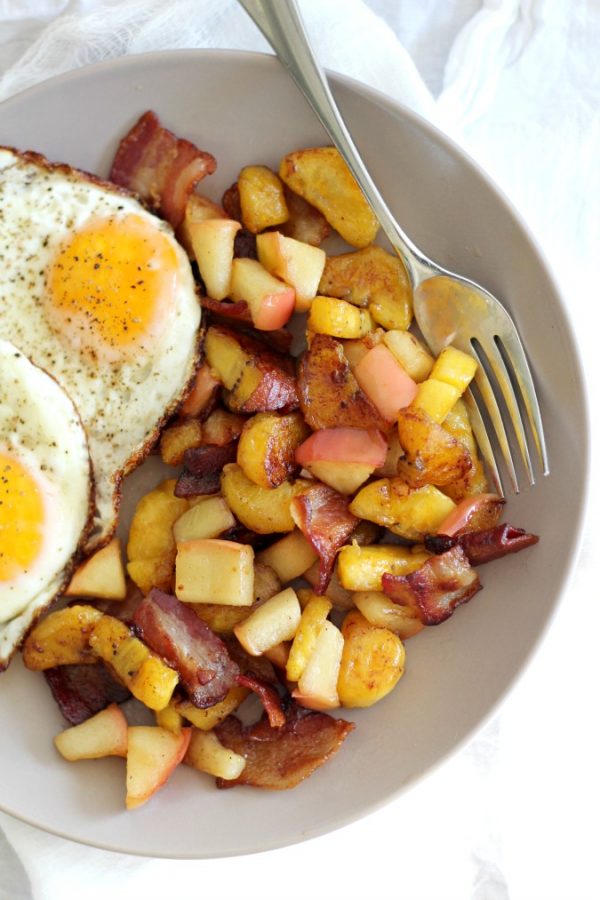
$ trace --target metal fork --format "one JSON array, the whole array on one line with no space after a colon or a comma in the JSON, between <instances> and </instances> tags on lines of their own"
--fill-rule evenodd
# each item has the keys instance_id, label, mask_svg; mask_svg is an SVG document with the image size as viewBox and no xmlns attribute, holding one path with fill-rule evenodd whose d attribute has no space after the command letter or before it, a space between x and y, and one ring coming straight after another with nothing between
<instances>
[{"instance_id":1,"label":"metal fork","mask_svg":"<svg viewBox=\"0 0 600 900\"><path fill-rule=\"evenodd\" d=\"M470 390L465 395L475 436L497 491L504 494L501 477L483 416L483 411L503 456L513 490L519 493L519 483L504 420L507 414L520 450L530 485L536 482L523 418L527 419L544 475L550 472L541 416L533 381L521 341L514 323L500 302L486 290L468 279L447 270L426 257L407 236L395 220L365 167L338 109L321 68L312 51L295 0L238 0L265 36L307 100L352 173L395 251L404 262L413 287L415 319L426 342L436 355L448 344L475 356L479 364L475 380L479 395L477 400Z\"/></svg>"}]
</instances>

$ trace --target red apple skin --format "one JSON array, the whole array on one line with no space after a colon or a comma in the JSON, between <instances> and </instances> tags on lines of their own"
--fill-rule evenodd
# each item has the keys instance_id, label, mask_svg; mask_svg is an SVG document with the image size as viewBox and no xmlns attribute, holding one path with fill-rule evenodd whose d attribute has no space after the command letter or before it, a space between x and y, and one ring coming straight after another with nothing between
<instances>
[{"instance_id":1,"label":"red apple skin","mask_svg":"<svg viewBox=\"0 0 600 900\"><path fill-rule=\"evenodd\" d=\"M392 423L397 417L399 410L409 406L416 396L418 388L416 383L406 372L390 351L384 344L380 343L367 352L355 367L354 372L355 377L362 389L376 407L384 419Z\"/></svg>"},{"instance_id":2,"label":"red apple skin","mask_svg":"<svg viewBox=\"0 0 600 900\"><path fill-rule=\"evenodd\" d=\"M376 429L363 429L352 427L326 428L315 432L296 449L296 460L302 467L314 462L320 462L360 463L376 468L384 464L388 448L385 437Z\"/></svg>"},{"instance_id":3,"label":"red apple skin","mask_svg":"<svg viewBox=\"0 0 600 900\"><path fill-rule=\"evenodd\" d=\"M264 295L258 304L249 303L254 325L259 330L270 331L282 328L290 319L295 307L295 292L292 287L287 290Z\"/></svg>"},{"instance_id":4,"label":"red apple skin","mask_svg":"<svg viewBox=\"0 0 600 900\"><path fill-rule=\"evenodd\" d=\"M492 527L499 520L503 502L499 495L488 493L482 493L477 495L463 499L449 514L439 526L437 533L452 536L464 529L473 530L473 525L469 528L470 523L475 519L487 513L486 517L491 517L489 522L479 524L478 528Z\"/></svg>"}]
</instances>

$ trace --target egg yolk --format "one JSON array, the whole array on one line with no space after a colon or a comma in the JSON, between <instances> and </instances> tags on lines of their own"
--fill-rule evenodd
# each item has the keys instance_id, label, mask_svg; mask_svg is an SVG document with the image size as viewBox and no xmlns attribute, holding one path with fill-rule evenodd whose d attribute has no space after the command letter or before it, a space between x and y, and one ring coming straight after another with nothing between
<instances>
[{"instance_id":1,"label":"egg yolk","mask_svg":"<svg viewBox=\"0 0 600 900\"><path fill-rule=\"evenodd\" d=\"M88 357L115 362L134 356L140 349L151 346L159 338L166 320L173 309L177 283L177 258L174 246L165 234L139 216L129 215L119 219L94 220L85 228L76 232L62 245L54 259L48 274L46 301L47 311L51 322L72 346Z\"/></svg>"},{"instance_id":2,"label":"egg yolk","mask_svg":"<svg viewBox=\"0 0 600 900\"><path fill-rule=\"evenodd\" d=\"M43 541L44 517L44 503L42 493L33 475L16 458L0 453L0 583L12 580L23 574L39 555Z\"/></svg>"}]
</instances>

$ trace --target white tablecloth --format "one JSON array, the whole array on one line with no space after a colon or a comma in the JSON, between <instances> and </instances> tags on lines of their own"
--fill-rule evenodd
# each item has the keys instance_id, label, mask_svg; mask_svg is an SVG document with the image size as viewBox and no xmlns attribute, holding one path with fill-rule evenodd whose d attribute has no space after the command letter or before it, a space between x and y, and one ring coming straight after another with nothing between
<instances>
[{"instance_id":1,"label":"white tablecloth","mask_svg":"<svg viewBox=\"0 0 600 900\"><path fill-rule=\"evenodd\" d=\"M366 819L315 841L262 855L219 861L187 862L140 860L74 845L0 814L0 900L65 900L144 896L148 900L179 895L258 898L439 898L443 900L591 900L600 896L597 863L600 741L598 735L598 668L596 663L600 610L594 559L600 490L594 475L584 544L577 571L539 652L497 716L472 743L402 797ZM583 355L592 405L600 389L595 349L598 322L600 219L600 2L593 0L304 0L301 4L320 59L325 65L360 79L415 107L459 139L513 200L538 238L564 291ZM157 48L207 46L268 49L232 0L176 0L170 3L105 0L0 0L0 98L64 69L114 55Z\"/></svg>"}]
</instances>

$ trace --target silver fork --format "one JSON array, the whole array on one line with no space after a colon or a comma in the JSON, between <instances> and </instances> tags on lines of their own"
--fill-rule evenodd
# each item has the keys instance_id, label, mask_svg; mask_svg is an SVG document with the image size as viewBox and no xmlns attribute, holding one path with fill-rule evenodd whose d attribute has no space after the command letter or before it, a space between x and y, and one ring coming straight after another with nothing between
<instances>
[{"instance_id":1,"label":"silver fork","mask_svg":"<svg viewBox=\"0 0 600 900\"><path fill-rule=\"evenodd\" d=\"M465 395L475 435L490 475L499 493L504 494L500 473L482 414L483 410L503 456L513 490L519 493L519 483L501 408L503 404L519 447L530 484L536 483L523 417L527 419L544 475L550 472L541 416L531 373L515 324L499 301L486 290L468 279L447 270L426 257L407 236L395 220L365 167L338 109L321 68L312 51L295 0L238 0L262 32L296 83L345 161L374 212L391 245L404 262L413 287L415 319L425 340L436 356L448 343L474 356L479 363L475 381L480 396L477 400L470 390Z\"/></svg>"}]
</instances>

